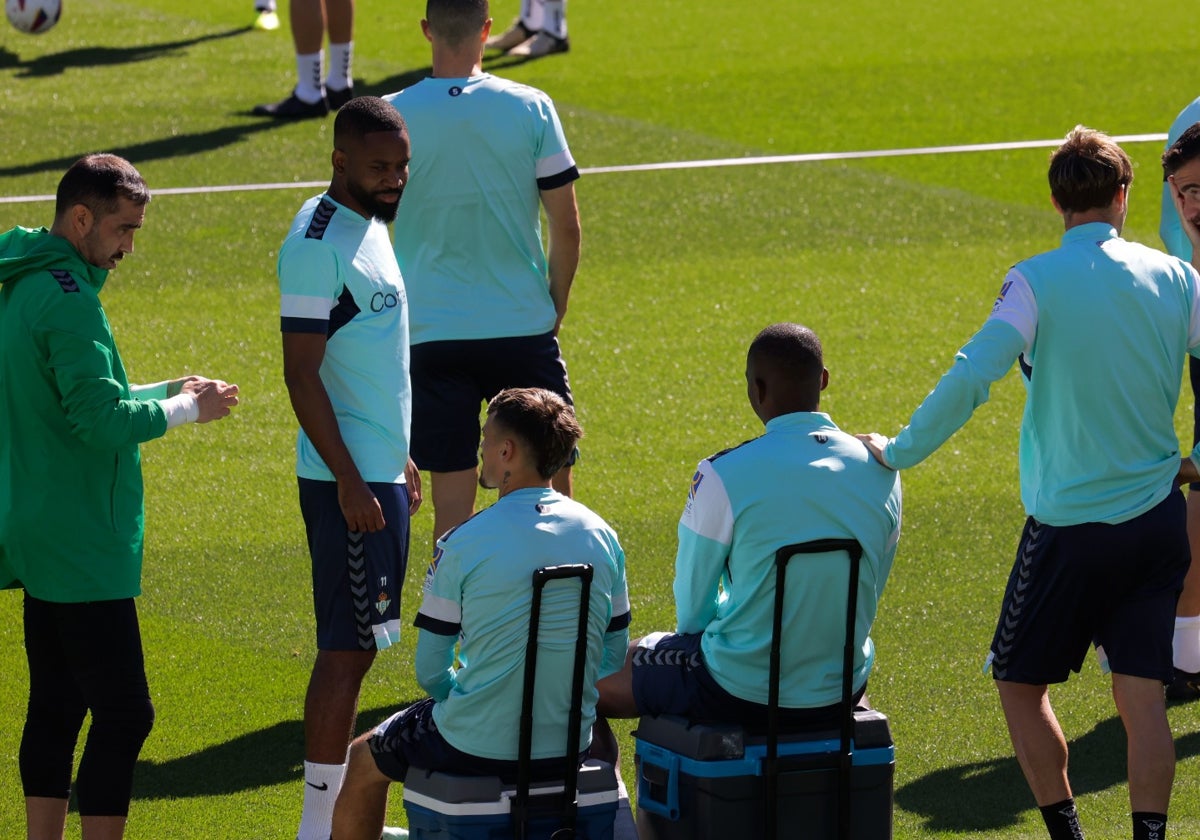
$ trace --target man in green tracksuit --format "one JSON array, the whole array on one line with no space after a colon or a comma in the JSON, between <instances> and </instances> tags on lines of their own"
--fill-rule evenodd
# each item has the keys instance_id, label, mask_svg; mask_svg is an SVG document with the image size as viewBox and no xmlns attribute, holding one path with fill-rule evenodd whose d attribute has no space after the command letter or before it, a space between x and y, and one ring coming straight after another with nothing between
<instances>
[{"instance_id":1,"label":"man in green tracksuit","mask_svg":"<svg viewBox=\"0 0 1200 840\"><path fill-rule=\"evenodd\" d=\"M140 592L144 514L138 445L180 424L223 418L237 402L237 386L195 376L131 388L98 296L108 274L132 247L151 195L134 166L113 155L92 155L75 162L59 183L52 229L14 228L0 236L0 586L24 588L24 632L30 679L30 697L19 757L30 837L63 837L75 743L86 713L92 720L75 787L85 837L105 840L123 836L135 761L153 720L134 599Z\"/></svg>"}]
</instances>

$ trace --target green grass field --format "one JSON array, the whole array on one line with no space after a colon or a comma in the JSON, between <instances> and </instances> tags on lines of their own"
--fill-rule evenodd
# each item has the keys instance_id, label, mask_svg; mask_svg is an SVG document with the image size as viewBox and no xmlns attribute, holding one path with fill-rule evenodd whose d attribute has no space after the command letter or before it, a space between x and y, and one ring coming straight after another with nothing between
<instances>
[{"instance_id":1,"label":"green grass field","mask_svg":"<svg viewBox=\"0 0 1200 840\"><path fill-rule=\"evenodd\" d=\"M577 495L614 524L628 554L635 634L672 626L671 574L677 519L696 460L760 431L744 399L743 354L751 337L770 321L800 320L822 335L832 379L823 407L845 430L895 433L987 313L1008 265L1057 244L1061 226L1048 201L1045 149L587 175L578 185L586 251L562 337L586 437ZM132 379L145 382L194 371L240 383L244 404L223 424L178 430L144 447L148 527L141 615L158 722L142 753L128 838L287 838L294 835L301 798L301 704L314 651L308 567L292 474L294 423L281 380L274 262L278 246L299 203L319 189L299 188L157 196L133 254L111 278L103 296ZM1117 135L1161 132L1198 91L1189 78L1193 59L1173 2L1048 4L1024 0L986 6L941 0L827 4L804 0L614 4L571 3L571 53L493 70L547 90L556 100L577 160L585 168L667 161L1043 140L1085 123ZM250 106L284 96L295 73L289 34L250 31L251 0L71 1L57 29L36 39L0 26L0 197L49 195L68 164L86 151L119 151L137 164L153 189L326 180L333 119L281 125L248 116ZM1022 389L1010 373L964 431L905 478L906 516L897 562L878 615L872 701L891 717L896 746L896 838L1042 838L1041 821L1012 755L990 678L980 673L1022 519L1015 458ZM1104 678L1091 660L1078 678L1051 693L1072 747L1071 773L1089 839L1128 837L1123 736ZM359 0L355 63L358 93L388 93L423 75L430 60L418 27L422 4ZM0 837L19 837L23 818L16 758L27 688L18 593L0 593ZM1170 836L1200 836L1200 705L1171 708L1179 758ZM414 631L381 657L364 688L360 728L419 694L411 673ZM1161 142L1128 144L1138 170L1126 236L1156 245ZM432 513L417 514L403 619L412 622L430 540ZM50 202L0 203L0 226L50 224ZM507 25L517 1L496 0L497 26ZM1186 434L1191 396L1185 391L1177 425Z\"/></svg>"}]
</instances>

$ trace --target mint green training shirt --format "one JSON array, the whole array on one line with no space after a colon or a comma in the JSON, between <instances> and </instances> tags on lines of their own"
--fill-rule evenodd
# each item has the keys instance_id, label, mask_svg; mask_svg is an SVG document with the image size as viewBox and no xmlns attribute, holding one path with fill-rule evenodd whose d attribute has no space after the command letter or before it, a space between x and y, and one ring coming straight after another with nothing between
<instances>
[{"instance_id":1,"label":"mint green training shirt","mask_svg":"<svg viewBox=\"0 0 1200 840\"><path fill-rule=\"evenodd\" d=\"M566 186L579 177L551 98L539 90L485 73L465 79L428 78L386 98L404 117L413 143L409 177L393 228L395 251L408 288L412 343L540 335L553 330L557 315L549 291L546 259L541 238L540 191Z\"/></svg>"},{"instance_id":2,"label":"mint green training shirt","mask_svg":"<svg viewBox=\"0 0 1200 840\"><path fill-rule=\"evenodd\" d=\"M760 704L767 704L777 550L791 544L831 538L857 540L863 548L857 602L853 687L860 690L872 669L875 651L870 634L881 594L892 567L901 528L900 475L877 464L862 443L842 431L822 412L795 412L770 419L762 436L702 461L694 475L679 526L674 585L678 633L703 633L701 647L709 673L730 694ZM786 708L815 708L836 704L840 700L849 570L846 553L797 555L788 563L781 646L780 705Z\"/></svg>"},{"instance_id":3,"label":"mint green training shirt","mask_svg":"<svg viewBox=\"0 0 1200 840\"><path fill-rule=\"evenodd\" d=\"M1191 244L1183 230L1175 205L1170 182L1163 181L1159 233L1167 252L1186 261L1191 261L1192 251ZM1200 98L1197 98L1182 110L1170 126L1164 150L1171 147L1188 128L1200 120Z\"/></svg>"},{"instance_id":4,"label":"mint green training shirt","mask_svg":"<svg viewBox=\"0 0 1200 840\"><path fill-rule=\"evenodd\" d=\"M327 342L319 373L335 415L341 436L365 482L404 484L409 452L411 405L407 295L392 249L385 222L366 218L323 194L307 200L295 217L280 250L277 265L280 293L281 332L325 335ZM296 440L296 472L300 478L333 482L333 475L302 427Z\"/></svg>"},{"instance_id":5,"label":"mint green training shirt","mask_svg":"<svg viewBox=\"0 0 1200 840\"><path fill-rule=\"evenodd\" d=\"M20 586L37 599L66 603L127 598L139 595L143 545L143 490L138 444L165 434L167 417L159 401L134 399L98 294L109 273L87 263L69 242L43 229L17 228L0 235L0 586Z\"/></svg>"},{"instance_id":6,"label":"mint green training shirt","mask_svg":"<svg viewBox=\"0 0 1200 840\"><path fill-rule=\"evenodd\" d=\"M1150 248L1126 241L1107 223L1088 223L1066 230L1059 248L1021 262L1008 272L990 318L957 354L953 365L914 413L909 424L885 449L885 459L897 469L918 464L951 436L988 397L990 384L1004 375L1019 357L1026 390L1026 403L1020 431L1021 496L1027 514L1044 523L1059 526L1091 522L1118 523L1139 516L1166 497L1179 468L1180 449L1173 422L1186 354L1200 355L1200 278L1190 265Z\"/></svg>"},{"instance_id":7,"label":"mint green training shirt","mask_svg":"<svg viewBox=\"0 0 1200 840\"><path fill-rule=\"evenodd\" d=\"M414 623L419 629L415 661L418 682L437 702L433 714L442 735L454 748L472 755L499 760L516 760L533 576L537 568L565 564L591 564L594 571L590 589L587 652L582 703L581 746L588 745L598 696L595 680L620 670L625 658L630 617L624 554L615 534L601 518L585 506L547 487L514 490L441 538L424 586L424 597ZM549 582L543 592L534 708L533 759L564 755L580 596L578 580Z\"/></svg>"}]
</instances>

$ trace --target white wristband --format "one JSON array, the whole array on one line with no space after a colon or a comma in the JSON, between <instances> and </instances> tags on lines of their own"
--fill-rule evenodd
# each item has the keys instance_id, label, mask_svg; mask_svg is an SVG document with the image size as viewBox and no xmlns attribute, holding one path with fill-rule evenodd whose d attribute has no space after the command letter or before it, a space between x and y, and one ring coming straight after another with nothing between
<instances>
[{"instance_id":1,"label":"white wristband","mask_svg":"<svg viewBox=\"0 0 1200 840\"><path fill-rule=\"evenodd\" d=\"M196 422L199 417L199 407L196 399L191 393L181 393L175 396L159 401L167 416L167 428L170 429L191 422Z\"/></svg>"}]
</instances>

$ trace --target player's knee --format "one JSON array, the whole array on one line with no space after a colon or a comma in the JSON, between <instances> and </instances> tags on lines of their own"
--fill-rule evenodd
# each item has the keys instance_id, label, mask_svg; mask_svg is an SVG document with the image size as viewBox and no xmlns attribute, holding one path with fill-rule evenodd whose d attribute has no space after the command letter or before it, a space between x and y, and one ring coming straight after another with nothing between
<instances>
[{"instance_id":1,"label":"player's knee","mask_svg":"<svg viewBox=\"0 0 1200 840\"><path fill-rule=\"evenodd\" d=\"M155 719L155 710L149 697L143 697L120 705L100 706L92 709L92 723L89 738L140 746L151 732Z\"/></svg>"}]
</instances>

